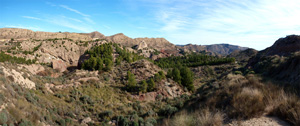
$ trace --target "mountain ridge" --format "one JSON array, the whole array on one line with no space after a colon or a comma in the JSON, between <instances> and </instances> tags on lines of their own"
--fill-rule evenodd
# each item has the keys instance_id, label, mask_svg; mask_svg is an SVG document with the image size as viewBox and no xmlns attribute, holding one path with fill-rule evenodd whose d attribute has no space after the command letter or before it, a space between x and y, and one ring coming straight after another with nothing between
<instances>
[{"instance_id":1,"label":"mountain ridge","mask_svg":"<svg viewBox=\"0 0 300 126\"><path fill-rule=\"evenodd\" d=\"M235 50L244 50L247 48L234 45L226 44L201 45L193 45L194 47L188 47L192 45L185 45L183 47L175 45L164 38L151 38L145 37L131 38L127 36L122 33L118 33L110 36L106 36L101 33L97 31L92 32L90 33L58 32L50 32L38 31L34 32L34 31L28 29L14 28L0 28L0 39L4 40L15 39L44 39L63 38L67 38L75 40L87 41L99 39L106 39L106 40L121 44L128 47L132 47L137 45L142 42L144 42L150 47L157 50L157 51L168 50L172 50L172 52L176 52L179 53L178 49L182 49L185 52L190 52L191 48L196 48L194 52L199 52L204 51L211 52L208 54L215 55L222 55L224 56L229 54Z\"/></svg>"}]
</instances>

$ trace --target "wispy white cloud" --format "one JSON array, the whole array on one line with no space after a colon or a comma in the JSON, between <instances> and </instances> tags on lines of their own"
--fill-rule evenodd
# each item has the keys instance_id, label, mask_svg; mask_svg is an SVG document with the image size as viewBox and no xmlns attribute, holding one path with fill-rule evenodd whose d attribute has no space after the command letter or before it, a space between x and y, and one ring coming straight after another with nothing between
<instances>
[{"instance_id":1,"label":"wispy white cloud","mask_svg":"<svg viewBox=\"0 0 300 126\"><path fill-rule=\"evenodd\" d=\"M56 17L49 17L47 18L47 22L60 26L61 26L73 29L84 32L90 32L95 30L89 25L81 23L80 24L72 22L73 21L67 18L59 17L54 16Z\"/></svg>"},{"instance_id":2,"label":"wispy white cloud","mask_svg":"<svg viewBox=\"0 0 300 126\"><path fill-rule=\"evenodd\" d=\"M90 32L94 30L91 25L80 20L74 18L63 16L65 15L47 15L43 17L45 18L40 18L28 16L22 16L22 17L30 19L37 20L45 22L56 25L69 28L80 31L85 32ZM40 30L40 28L36 27L27 27L19 25L12 25L9 27L13 27L18 28L16 27L22 28L26 28L34 30Z\"/></svg>"},{"instance_id":3,"label":"wispy white cloud","mask_svg":"<svg viewBox=\"0 0 300 126\"><path fill-rule=\"evenodd\" d=\"M111 29L112 28L106 25L103 25L103 27L107 29Z\"/></svg>"},{"instance_id":4,"label":"wispy white cloud","mask_svg":"<svg viewBox=\"0 0 300 126\"><path fill-rule=\"evenodd\" d=\"M96 23L91 19L88 17L83 17L83 19L89 23L94 24Z\"/></svg>"},{"instance_id":5,"label":"wispy white cloud","mask_svg":"<svg viewBox=\"0 0 300 126\"><path fill-rule=\"evenodd\" d=\"M59 26L73 29L78 31L85 32L89 32L94 31L93 27L91 26L96 23L90 18L90 15L86 14L83 13L77 10L65 5L57 5L50 2L46 2L46 4L47 4L54 7L60 7L72 12L76 12L75 13L80 15L78 19L78 17L70 17L62 15L56 15L42 14L38 14L42 16L42 18L30 16L21 16L24 18L36 20L42 21L48 23ZM38 28L29 27L25 27L17 25L16 27L27 28L35 30L38 30ZM83 20L80 20L81 19Z\"/></svg>"},{"instance_id":6,"label":"wispy white cloud","mask_svg":"<svg viewBox=\"0 0 300 126\"><path fill-rule=\"evenodd\" d=\"M58 5L61 7L68 10L76 13L84 17L82 17L83 19L84 20L89 23L94 24L96 23L90 18L90 15L86 14L85 14L75 9L68 7L70 6L62 5Z\"/></svg>"},{"instance_id":7,"label":"wispy white cloud","mask_svg":"<svg viewBox=\"0 0 300 126\"><path fill-rule=\"evenodd\" d=\"M31 19L38 20L42 20L42 19L35 17L27 16L23 16L21 17Z\"/></svg>"},{"instance_id":8,"label":"wispy white cloud","mask_svg":"<svg viewBox=\"0 0 300 126\"><path fill-rule=\"evenodd\" d=\"M61 17L74 21L82 23L82 21L78 19L73 18L64 16L62 15Z\"/></svg>"},{"instance_id":9,"label":"wispy white cloud","mask_svg":"<svg viewBox=\"0 0 300 126\"><path fill-rule=\"evenodd\" d=\"M218 0L160 0L156 1L150 0L138 0L142 3L153 6L152 10L155 15L157 22L161 24L160 31L166 38L178 44L187 43L205 44L222 43L228 43L252 47L258 49L262 49L272 45L275 40L289 34L300 34L300 17L296 15L300 13L300 0ZM138 3L137 6L142 4Z\"/></svg>"},{"instance_id":10,"label":"wispy white cloud","mask_svg":"<svg viewBox=\"0 0 300 126\"><path fill-rule=\"evenodd\" d=\"M69 7L65 5L59 5L59 6L68 10L76 13L81 15L85 17L88 17L89 15L83 13L75 9Z\"/></svg>"}]
</instances>

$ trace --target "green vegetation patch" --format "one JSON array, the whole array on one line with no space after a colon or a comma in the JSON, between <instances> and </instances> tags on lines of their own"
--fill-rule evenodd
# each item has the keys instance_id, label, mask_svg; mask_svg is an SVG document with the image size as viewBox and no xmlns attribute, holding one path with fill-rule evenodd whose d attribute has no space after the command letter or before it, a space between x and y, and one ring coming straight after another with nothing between
<instances>
[{"instance_id":1,"label":"green vegetation patch","mask_svg":"<svg viewBox=\"0 0 300 126\"><path fill-rule=\"evenodd\" d=\"M155 64L162 68L173 68L181 64L181 65L190 67L194 67L206 65L218 65L223 64L236 62L234 58L220 58L215 56L211 56L200 54L193 53L185 56L180 56L172 57L162 58L156 61L155 60Z\"/></svg>"},{"instance_id":2,"label":"green vegetation patch","mask_svg":"<svg viewBox=\"0 0 300 126\"><path fill-rule=\"evenodd\" d=\"M27 60L24 58L13 56L8 55L3 52L1 52L0 55L0 62L6 62L6 61L8 62L22 64L33 64L37 61L35 59L33 60Z\"/></svg>"}]
</instances>

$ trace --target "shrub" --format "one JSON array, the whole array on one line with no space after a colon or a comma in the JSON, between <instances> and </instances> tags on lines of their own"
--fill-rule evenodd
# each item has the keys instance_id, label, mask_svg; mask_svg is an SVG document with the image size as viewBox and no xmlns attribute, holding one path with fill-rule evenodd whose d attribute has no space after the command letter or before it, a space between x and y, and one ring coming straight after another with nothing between
<instances>
[{"instance_id":1,"label":"shrub","mask_svg":"<svg viewBox=\"0 0 300 126\"><path fill-rule=\"evenodd\" d=\"M0 124L6 124L8 120L8 117L6 112L4 111L3 110L0 114Z\"/></svg>"},{"instance_id":2,"label":"shrub","mask_svg":"<svg viewBox=\"0 0 300 126\"><path fill-rule=\"evenodd\" d=\"M264 96L259 90L251 88L245 87L239 93L234 95L231 102L233 109L231 113L231 116L238 118L243 118L247 119L258 116L262 115L265 109Z\"/></svg>"},{"instance_id":3,"label":"shrub","mask_svg":"<svg viewBox=\"0 0 300 126\"><path fill-rule=\"evenodd\" d=\"M219 112L210 112L209 109L204 109L206 110L203 110L200 114L196 115L197 125L204 126L222 126L223 124L223 114Z\"/></svg>"},{"instance_id":4,"label":"shrub","mask_svg":"<svg viewBox=\"0 0 300 126\"><path fill-rule=\"evenodd\" d=\"M223 126L224 114L220 112L210 112L208 108L207 108L203 110L199 110L192 112L194 113L188 113L185 111L182 112L177 115L174 116L171 120L167 121L165 125L176 126L178 125L183 126Z\"/></svg>"},{"instance_id":5,"label":"shrub","mask_svg":"<svg viewBox=\"0 0 300 126\"><path fill-rule=\"evenodd\" d=\"M148 88L147 89L150 93L150 91L154 91L155 89L155 85L156 87L154 80L151 78L148 82Z\"/></svg>"},{"instance_id":6,"label":"shrub","mask_svg":"<svg viewBox=\"0 0 300 126\"><path fill-rule=\"evenodd\" d=\"M240 71L234 71L234 74L241 74L242 76L242 72Z\"/></svg>"},{"instance_id":7,"label":"shrub","mask_svg":"<svg viewBox=\"0 0 300 126\"><path fill-rule=\"evenodd\" d=\"M166 105L161 111L162 114L169 117L173 114L179 110L177 108L170 105Z\"/></svg>"},{"instance_id":8,"label":"shrub","mask_svg":"<svg viewBox=\"0 0 300 126\"><path fill-rule=\"evenodd\" d=\"M299 126L300 124L300 103L299 98L296 97L298 96L290 96L286 99L282 101L280 105L276 108L274 110L271 114L279 117L296 126Z\"/></svg>"},{"instance_id":9,"label":"shrub","mask_svg":"<svg viewBox=\"0 0 300 126\"><path fill-rule=\"evenodd\" d=\"M146 81L144 79L141 84L140 91L144 93L148 92L147 91L148 85Z\"/></svg>"}]
</instances>

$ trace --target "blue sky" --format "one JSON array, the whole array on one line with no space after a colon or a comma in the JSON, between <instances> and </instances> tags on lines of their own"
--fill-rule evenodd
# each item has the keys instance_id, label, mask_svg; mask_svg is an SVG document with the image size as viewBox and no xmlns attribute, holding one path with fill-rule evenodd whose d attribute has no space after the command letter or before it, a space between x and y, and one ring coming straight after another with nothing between
<instances>
[{"instance_id":1,"label":"blue sky","mask_svg":"<svg viewBox=\"0 0 300 126\"><path fill-rule=\"evenodd\" d=\"M163 37L175 44L197 44L201 45L212 44L226 43L254 48L260 50L270 46L279 38L291 34L300 34L300 0L0 0L0 27L14 27L30 29L35 31L64 32L87 32L98 31L108 36L118 33L123 33L130 37Z\"/></svg>"}]
</instances>

